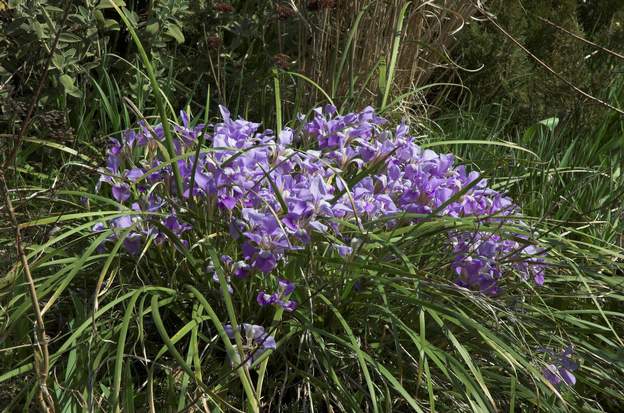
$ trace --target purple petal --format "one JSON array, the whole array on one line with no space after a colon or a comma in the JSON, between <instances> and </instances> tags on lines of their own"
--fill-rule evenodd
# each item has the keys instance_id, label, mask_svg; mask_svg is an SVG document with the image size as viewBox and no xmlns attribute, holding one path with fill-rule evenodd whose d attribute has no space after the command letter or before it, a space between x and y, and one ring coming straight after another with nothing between
<instances>
[{"instance_id":1,"label":"purple petal","mask_svg":"<svg viewBox=\"0 0 624 413\"><path fill-rule=\"evenodd\" d=\"M257 255L253 263L253 266L260 271L264 273L268 273L272 271L277 265L277 261L274 255L269 252L263 251Z\"/></svg>"},{"instance_id":2,"label":"purple petal","mask_svg":"<svg viewBox=\"0 0 624 413\"><path fill-rule=\"evenodd\" d=\"M542 372L544 376L549 382L555 386L557 386L561 383L561 379L558 375L556 366L552 364L550 364L543 369Z\"/></svg>"},{"instance_id":3,"label":"purple petal","mask_svg":"<svg viewBox=\"0 0 624 413\"><path fill-rule=\"evenodd\" d=\"M140 168L132 168L126 172L126 176L131 182L135 182L141 177L144 175L144 171Z\"/></svg>"},{"instance_id":4,"label":"purple petal","mask_svg":"<svg viewBox=\"0 0 624 413\"><path fill-rule=\"evenodd\" d=\"M535 273L534 278L535 283L539 286L541 286L543 285L545 280L544 277L544 272L542 268L541 270L539 270Z\"/></svg>"},{"instance_id":5,"label":"purple petal","mask_svg":"<svg viewBox=\"0 0 624 413\"><path fill-rule=\"evenodd\" d=\"M576 382L576 378L572 373L572 372L564 368L559 368L559 373L565 382L569 385L574 385Z\"/></svg>"},{"instance_id":6,"label":"purple petal","mask_svg":"<svg viewBox=\"0 0 624 413\"><path fill-rule=\"evenodd\" d=\"M282 145L289 145L292 143L293 137L293 133L292 129L288 128L285 128L280 132L279 137L279 143Z\"/></svg>"},{"instance_id":7,"label":"purple petal","mask_svg":"<svg viewBox=\"0 0 624 413\"><path fill-rule=\"evenodd\" d=\"M257 325L250 324L246 323L243 323L243 328L246 336L255 341L258 342L263 339L264 339L266 335L264 327Z\"/></svg>"},{"instance_id":8,"label":"purple petal","mask_svg":"<svg viewBox=\"0 0 624 413\"><path fill-rule=\"evenodd\" d=\"M226 123L230 122L231 118L229 110L224 106L220 105L219 104L219 108L223 119L225 123Z\"/></svg>"},{"instance_id":9,"label":"purple petal","mask_svg":"<svg viewBox=\"0 0 624 413\"><path fill-rule=\"evenodd\" d=\"M272 304L276 302L278 298L276 294L268 294L261 290L257 296L256 300L260 306L264 306Z\"/></svg>"},{"instance_id":10,"label":"purple petal","mask_svg":"<svg viewBox=\"0 0 624 413\"><path fill-rule=\"evenodd\" d=\"M226 209L231 210L235 207L237 201L234 197L228 196L221 196L220 199L220 205L221 205L226 208Z\"/></svg>"},{"instance_id":11,"label":"purple petal","mask_svg":"<svg viewBox=\"0 0 624 413\"><path fill-rule=\"evenodd\" d=\"M267 336L263 338L261 342L264 349L271 349L275 350L277 346L276 347L276 342L273 336L267 335Z\"/></svg>"},{"instance_id":12,"label":"purple petal","mask_svg":"<svg viewBox=\"0 0 624 413\"><path fill-rule=\"evenodd\" d=\"M341 257L345 257L351 255L354 249L348 246L337 244L336 244L334 245L338 253Z\"/></svg>"},{"instance_id":13,"label":"purple petal","mask_svg":"<svg viewBox=\"0 0 624 413\"><path fill-rule=\"evenodd\" d=\"M249 265L243 261L239 261L234 264L234 269L233 274L238 278L244 278L248 276L250 271L251 270Z\"/></svg>"},{"instance_id":14,"label":"purple petal","mask_svg":"<svg viewBox=\"0 0 624 413\"><path fill-rule=\"evenodd\" d=\"M132 233L124 240L123 244L125 249L132 255L137 255L142 247L142 237L136 233Z\"/></svg>"},{"instance_id":15,"label":"purple petal","mask_svg":"<svg viewBox=\"0 0 624 413\"><path fill-rule=\"evenodd\" d=\"M279 286L282 291L282 295L287 296L291 294L294 290L295 288L295 284L285 279L280 279L278 283Z\"/></svg>"},{"instance_id":16,"label":"purple petal","mask_svg":"<svg viewBox=\"0 0 624 413\"><path fill-rule=\"evenodd\" d=\"M225 332L230 339L234 339L235 338L234 331L231 325L229 324L225 324L224 327Z\"/></svg>"},{"instance_id":17,"label":"purple petal","mask_svg":"<svg viewBox=\"0 0 624 413\"><path fill-rule=\"evenodd\" d=\"M131 227L133 225L133 221L131 216L130 215L126 215L115 219L111 222L113 227L123 229Z\"/></svg>"},{"instance_id":18,"label":"purple petal","mask_svg":"<svg viewBox=\"0 0 624 413\"><path fill-rule=\"evenodd\" d=\"M113 197L119 202L122 203L128 199L129 199L131 194L130 189L130 188L127 184L123 183L119 184L117 184L113 185L112 190Z\"/></svg>"},{"instance_id":19,"label":"purple petal","mask_svg":"<svg viewBox=\"0 0 624 413\"><path fill-rule=\"evenodd\" d=\"M297 307L297 302L293 300L289 300L285 302L281 300L278 300L277 303L278 305L288 312L293 312Z\"/></svg>"},{"instance_id":20,"label":"purple petal","mask_svg":"<svg viewBox=\"0 0 624 413\"><path fill-rule=\"evenodd\" d=\"M189 127L189 117L187 113L183 110L180 110L180 115L184 127L187 128Z\"/></svg>"},{"instance_id":21,"label":"purple petal","mask_svg":"<svg viewBox=\"0 0 624 413\"><path fill-rule=\"evenodd\" d=\"M105 230L105 228L104 224L100 223L96 223L92 228L92 232L100 232Z\"/></svg>"}]
</instances>

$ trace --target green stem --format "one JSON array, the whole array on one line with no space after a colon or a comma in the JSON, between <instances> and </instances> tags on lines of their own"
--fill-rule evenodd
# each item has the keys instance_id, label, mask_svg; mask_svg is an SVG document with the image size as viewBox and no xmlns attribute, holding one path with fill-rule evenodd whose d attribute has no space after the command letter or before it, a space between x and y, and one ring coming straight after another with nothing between
<instances>
[{"instance_id":1,"label":"green stem","mask_svg":"<svg viewBox=\"0 0 624 413\"><path fill-rule=\"evenodd\" d=\"M281 101L280 82L278 73L277 69L273 69L274 91L275 100L276 120L276 126L277 135L278 137L282 130L282 114Z\"/></svg>"},{"instance_id":2,"label":"green stem","mask_svg":"<svg viewBox=\"0 0 624 413\"><path fill-rule=\"evenodd\" d=\"M175 345L169 336L162 321L159 310L159 295L153 294L151 300L151 307L152 317L157 330L165 344L169 352L174 358L181 368L189 377L194 379L199 387L207 393L211 398L217 398L213 392L202 382L198 380L191 367L181 355L175 347Z\"/></svg>"},{"instance_id":3,"label":"green stem","mask_svg":"<svg viewBox=\"0 0 624 413\"><path fill-rule=\"evenodd\" d=\"M387 79L385 83L385 87L381 107L382 112L385 108L392 88L392 83L394 78L401 40L404 19L407 9L411 2L407 1L403 6L399 13L397 23L396 21L395 35L393 43L392 53L390 57L390 63L389 65Z\"/></svg>"},{"instance_id":4,"label":"green stem","mask_svg":"<svg viewBox=\"0 0 624 413\"><path fill-rule=\"evenodd\" d=\"M258 400L260 400L261 394L264 378L266 372L268 361L268 357L261 362L258 373L258 378L256 388L256 396ZM282 319L283 312L283 308L279 307L276 311L273 318L272 326L277 325ZM273 333L274 338L276 334L276 329Z\"/></svg>"},{"instance_id":5,"label":"green stem","mask_svg":"<svg viewBox=\"0 0 624 413\"><path fill-rule=\"evenodd\" d=\"M136 302L143 290L137 290L132 296L125 312L118 340L117 350L115 359L114 380L113 390L111 394L111 407L114 412L119 412L119 397L123 364L123 355L128 329Z\"/></svg>"},{"instance_id":6,"label":"green stem","mask_svg":"<svg viewBox=\"0 0 624 413\"><path fill-rule=\"evenodd\" d=\"M204 127L198 139L194 163L192 168L191 179L189 194L189 198L193 200L193 192L195 184L195 176L199 159L201 148L205 142L205 138L206 130L208 126L209 115L210 101L210 84L208 87L204 115Z\"/></svg>"},{"instance_id":7,"label":"green stem","mask_svg":"<svg viewBox=\"0 0 624 413\"><path fill-rule=\"evenodd\" d=\"M229 317L239 354L241 360L245 360L244 348L240 329L236 318L236 314L230 294L227 287L228 286L226 277L223 269L220 263L220 259L216 251L212 248L210 248L209 253L213 262L214 267L219 279L220 289L226 305L226 309ZM243 369L250 383L251 383L251 379L247 363L243 363Z\"/></svg>"}]
</instances>

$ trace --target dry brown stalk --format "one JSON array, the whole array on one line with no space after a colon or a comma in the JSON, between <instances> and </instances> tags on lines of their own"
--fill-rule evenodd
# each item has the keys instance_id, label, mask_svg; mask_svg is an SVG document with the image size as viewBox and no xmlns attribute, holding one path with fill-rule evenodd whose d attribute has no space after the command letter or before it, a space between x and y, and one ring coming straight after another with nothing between
<instances>
[{"instance_id":1,"label":"dry brown stalk","mask_svg":"<svg viewBox=\"0 0 624 413\"><path fill-rule=\"evenodd\" d=\"M49 367L48 339L45 330L45 325L39 302L33 277L29 265L27 256L23 247L21 231L15 213L4 174L4 171L0 170L0 188L4 194L4 201L7 209L11 223L15 229L15 239L16 249L21 261L22 267L26 280L36 320L36 338L34 364L40 391L39 390L37 399L43 412L54 412L54 403L47 386L47 382Z\"/></svg>"},{"instance_id":2,"label":"dry brown stalk","mask_svg":"<svg viewBox=\"0 0 624 413\"><path fill-rule=\"evenodd\" d=\"M303 46L297 60L300 66L298 70L317 83L326 91L331 91L333 86L337 97L349 95L350 88L362 94L363 101L373 101L378 93L376 86L377 74L381 60L389 63L397 20L401 9L407 0L378 1L374 0L337 1L336 7L307 13L300 28ZM396 71L393 82L393 97L429 83L438 68L457 68L456 64L448 59L448 51L456 44L454 36L477 11L474 5L463 0L420 0L411 2L406 14L400 39ZM365 10L349 50L344 50L350 32L359 13ZM341 77L332 86L338 66L344 53L348 53ZM306 0L293 1L297 10L305 10ZM312 100L319 96L313 91ZM357 84L351 85L351 79ZM361 90L366 82L366 89Z\"/></svg>"}]
</instances>

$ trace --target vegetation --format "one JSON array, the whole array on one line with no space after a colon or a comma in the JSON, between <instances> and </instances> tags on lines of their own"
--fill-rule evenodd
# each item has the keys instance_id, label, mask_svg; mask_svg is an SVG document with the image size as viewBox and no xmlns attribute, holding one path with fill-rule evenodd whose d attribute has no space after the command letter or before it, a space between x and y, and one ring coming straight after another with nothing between
<instances>
[{"instance_id":1,"label":"vegetation","mask_svg":"<svg viewBox=\"0 0 624 413\"><path fill-rule=\"evenodd\" d=\"M618 412L624 408L624 206L622 88L622 5L612 1L489 1L481 4L461 1L210 1L0 1L0 277L0 406L6 411L418 411L541 411Z\"/></svg>"}]
</instances>

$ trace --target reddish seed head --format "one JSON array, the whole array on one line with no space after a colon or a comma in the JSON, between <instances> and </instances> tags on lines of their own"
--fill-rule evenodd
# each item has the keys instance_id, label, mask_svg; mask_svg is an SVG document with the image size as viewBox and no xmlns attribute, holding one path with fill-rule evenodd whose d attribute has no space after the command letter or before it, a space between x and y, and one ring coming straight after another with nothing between
<instances>
[{"instance_id":1,"label":"reddish seed head","mask_svg":"<svg viewBox=\"0 0 624 413\"><path fill-rule=\"evenodd\" d=\"M223 13L230 13L234 11L234 7L231 5L227 3L221 2L219 2L214 4L213 8L218 12Z\"/></svg>"},{"instance_id":2,"label":"reddish seed head","mask_svg":"<svg viewBox=\"0 0 624 413\"><path fill-rule=\"evenodd\" d=\"M289 68L291 63L291 60L289 56L285 54L281 53L280 53L273 56L273 61L275 65L284 70Z\"/></svg>"},{"instance_id":3,"label":"reddish seed head","mask_svg":"<svg viewBox=\"0 0 624 413\"><path fill-rule=\"evenodd\" d=\"M276 7L276 12L279 18L284 20L295 16L296 12L290 5L286 4L277 4Z\"/></svg>"},{"instance_id":4,"label":"reddish seed head","mask_svg":"<svg viewBox=\"0 0 624 413\"><path fill-rule=\"evenodd\" d=\"M220 47L221 46L223 42L221 38L217 35L207 36L207 43L208 47L212 49L216 49Z\"/></svg>"}]
</instances>

